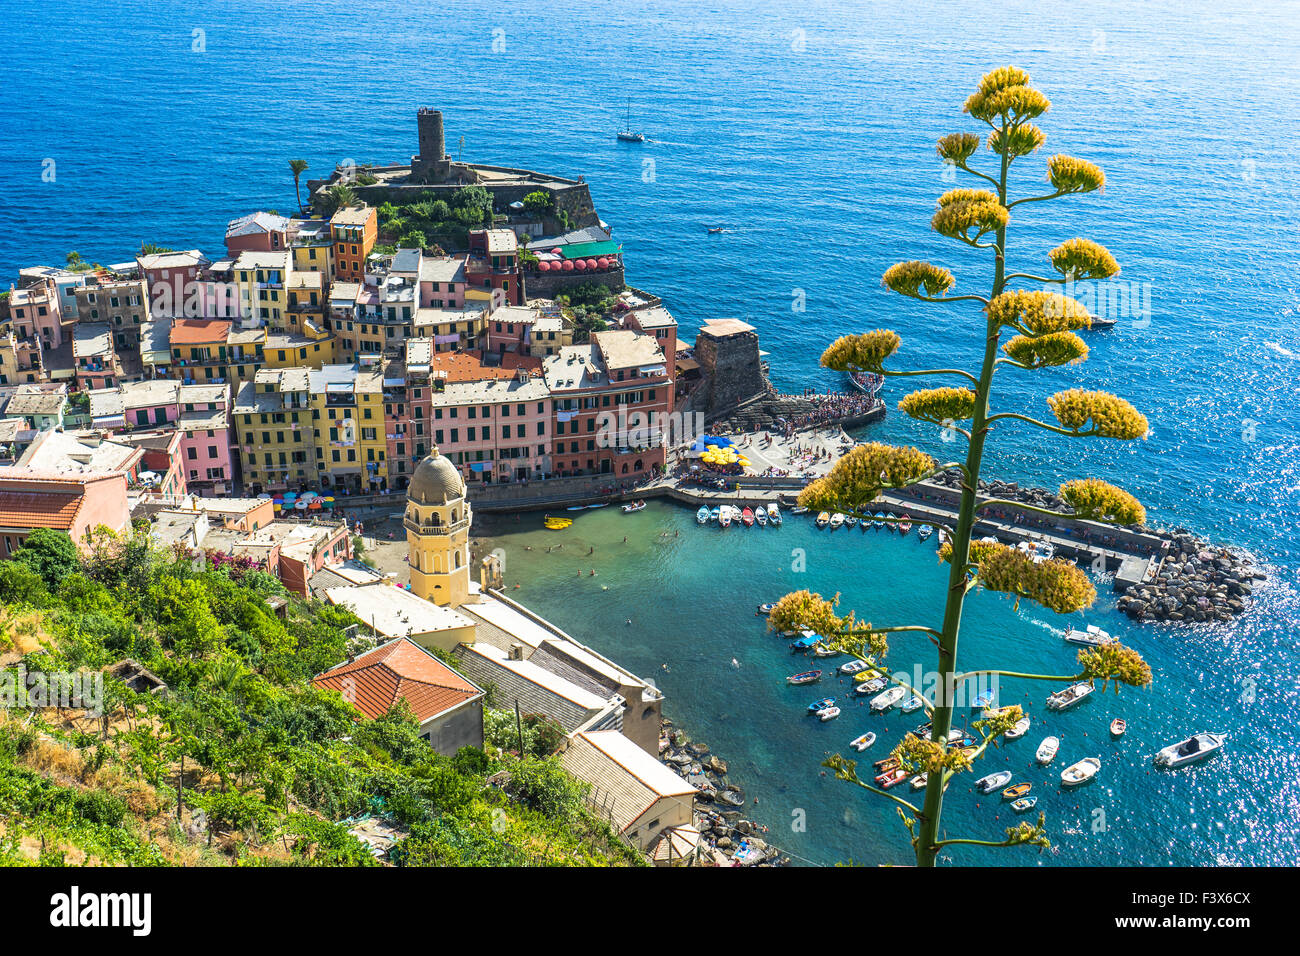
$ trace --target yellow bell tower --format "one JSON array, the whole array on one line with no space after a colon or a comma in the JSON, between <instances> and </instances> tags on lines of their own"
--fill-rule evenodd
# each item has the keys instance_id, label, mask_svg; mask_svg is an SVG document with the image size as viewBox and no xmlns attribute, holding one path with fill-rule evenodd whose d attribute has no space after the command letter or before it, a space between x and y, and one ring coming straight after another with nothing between
<instances>
[{"instance_id":1,"label":"yellow bell tower","mask_svg":"<svg viewBox=\"0 0 1300 956\"><path fill-rule=\"evenodd\" d=\"M407 533L412 593L441 606L458 607L470 598L469 534L472 517L471 507L465 499L465 485L455 466L446 458L441 456L435 446L416 468L409 486L404 522Z\"/></svg>"}]
</instances>

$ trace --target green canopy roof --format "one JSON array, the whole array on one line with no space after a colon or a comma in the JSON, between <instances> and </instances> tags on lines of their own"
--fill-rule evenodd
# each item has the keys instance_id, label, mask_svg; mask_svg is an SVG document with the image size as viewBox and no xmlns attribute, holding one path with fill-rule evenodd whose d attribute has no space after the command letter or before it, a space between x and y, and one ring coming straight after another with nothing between
<instances>
[{"instance_id":1,"label":"green canopy roof","mask_svg":"<svg viewBox=\"0 0 1300 956\"><path fill-rule=\"evenodd\" d=\"M619 244L611 240L604 240L564 245L558 247L563 257L570 260L619 254L621 248Z\"/></svg>"}]
</instances>

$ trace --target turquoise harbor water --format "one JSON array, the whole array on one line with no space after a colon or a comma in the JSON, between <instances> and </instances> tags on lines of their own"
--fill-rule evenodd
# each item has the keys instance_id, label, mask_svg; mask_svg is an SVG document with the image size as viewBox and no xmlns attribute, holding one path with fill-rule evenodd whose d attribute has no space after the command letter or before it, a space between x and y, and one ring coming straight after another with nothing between
<instances>
[{"instance_id":1,"label":"turquoise harbor water","mask_svg":"<svg viewBox=\"0 0 1300 956\"><path fill-rule=\"evenodd\" d=\"M1137 492L1157 523L1178 524L1254 551L1273 571L1250 613L1229 627L1189 630L1129 625L1105 605L1086 619L1122 634L1149 657L1157 678L1151 691L1093 700L1051 723L1065 735L1061 758L1101 755L1101 779L1069 797L1032 771L1059 853L959 851L959 863L1187 864L1294 863L1300 819L1294 710L1299 680L1296 509L1300 493L1300 331L1296 308L1300 27L1290 4L826 3L719 2L712 5L550 2L495 8L455 0L432 7L383 3L63 3L54 29L48 4L11 0L2 5L15 42L0 63L0 274L77 251L90 260L122 262L142 241L219 252L225 221L255 208L293 208L287 158L306 157L315 176L341 160L402 160L414 151L414 108L441 106L453 148L463 134L465 158L585 175L601 213L624 243L632 282L663 295L688 336L705 318L738 314L758 326L781 387L836 386L816 358L833 335L887 324L903 333L908 364L973 362L978 345L969 312L935 312L884 294L878 276L895 259L936 258L979 289L988 264L927 230L934 196L949 186L932 151L936 136L966 128L959 105L983 71L1009 61L1025 67L1055 105L1044 121L1049 146L1100 162L1109 174L1105 195L1018 209L1010 252L1028 266L1059 240L1084 233L1110 246L1131 282L1150 283L1151 320L1093 334L1085 366L999 381L1000 406L1032 410L1059 387L1089 383L1123 392L1150 416L1155 433L1140 444L1057 443L1015 426L995 436L989 473L1045 485L1093 472ZM875 623L936 615L939 574L932 548L870 532L821 535L797 520L778 531L699 531L687 510L655 506L638 515L582 514L559 555L522 550L556 543L542 531L502 535L519 597L593 645L662 684L671 715L728 759L779 844L814 862L903 860L903 839L889 803L818 776L821 758L867 728L900 732L913 720L846 715L814 727L800 713L817 691L786 689L779 680L797 666L751 610L793 586L836 592ZM962 664L1058 669L1070 662L1055 616L980 594L965 619ZM1195 729L1230 731L1227 751L1194 770L1148 773L1150 751ZM997 835L1008 814L955 789L945 815L950 835ZM935 435L894 415L867 435L936 447ZM640 147L613 142L629 97L634 122L654 140ZM1043 732L987 761L1023 769ZM1042 189L1040 162L1021 162L1016 189ZM1112 744L1104 730L1112 713L1129 718L1129 736ZM900 641L893 665L928 659ZM793 548L806 549L807 571L790 572ZM792 809L807 811L806 832L790 831Z\"/></svg>"}]
</instances>

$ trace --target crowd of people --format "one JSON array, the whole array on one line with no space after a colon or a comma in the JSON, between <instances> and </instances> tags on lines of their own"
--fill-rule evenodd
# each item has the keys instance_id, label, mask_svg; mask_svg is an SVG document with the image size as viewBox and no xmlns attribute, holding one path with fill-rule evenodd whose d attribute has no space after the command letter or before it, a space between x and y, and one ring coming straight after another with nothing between
<instances>
[{"instance_id":1,"label":"crowd of people","mask_svg":"<svg viewBox=\"0 0 1300 956\"><path fill-rule=\"evenodd\" d=\"M797 431L864 415L883 404L880 399L865 394L833 392L829 393L794 396L784 395L778 397L810 402L814 408L809 412L780 421L785 435L789 437Z\"/></svg>"}]
</instances>

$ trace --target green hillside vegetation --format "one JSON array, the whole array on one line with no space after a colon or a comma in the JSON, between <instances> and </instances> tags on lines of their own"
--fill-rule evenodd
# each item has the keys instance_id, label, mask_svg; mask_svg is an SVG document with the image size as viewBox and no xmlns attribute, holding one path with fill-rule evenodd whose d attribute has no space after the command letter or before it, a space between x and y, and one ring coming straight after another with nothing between
<instances>
[{"instance_id":1,"label":"green hillside vegetation","mask_svg":"<svg viewBox=\"0 0 1300 956\"><path fill-rule=\"evenodd\" d=\"M12 559L0 565L0 681L17 672L96 671L127 657L141 663L170 687L165 696L139 693L106 678L102 719L77 709L0 709L0 864L255 865L375 865L342 821L374 813L408 832L389 856L397 865L638 865L645 862L584 804L585 786L564 773L552 756L556 728L530 718L522 756L504 750L518 738L512 721L490 712L488 752L466 747L452 759L436 754L417 735L417 724L403 702L380 720L366 721L336 693L313 689L310 677L346 659L350 612L290 595L266 572L227 560L218 568L200 555L156 551L141 529L123 538L101 529L88 553L81 556L65 534L38 529ZM283 621L265 601L273 594L289 599Z\"/></svg>"},{"instance_id":2,"label":"green hillside vegetation","mask_svg":"<svg viewBox=\"0 0 1300 956\"><path fill-rule=\"evenodd\" d=\"M451 250L468 249L468 231L492 225L493 197L483 186L467 186L455 191L449 200L427 199L415 203L398 205L386 201L378 209L379 243L401 248L417 248Z\"/></svg>"}]
</instances>

